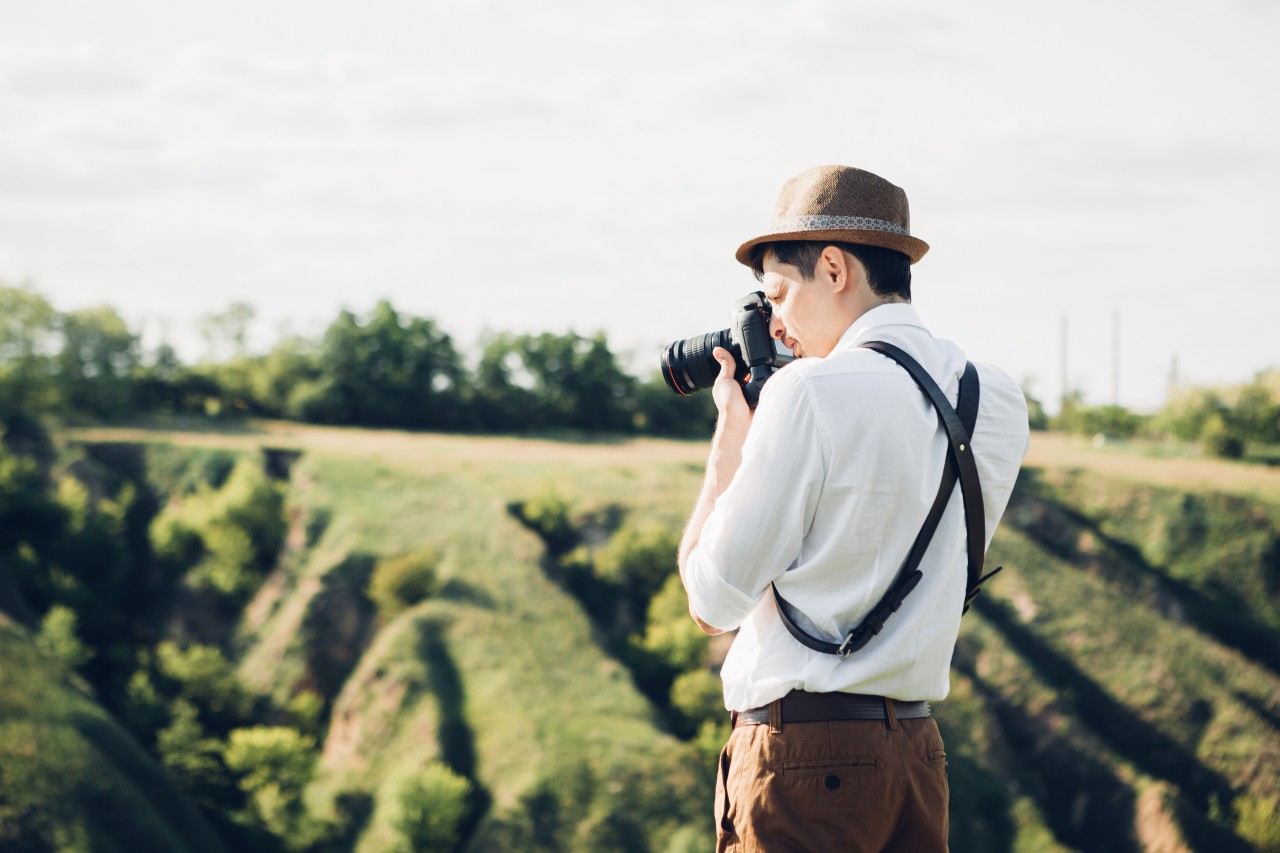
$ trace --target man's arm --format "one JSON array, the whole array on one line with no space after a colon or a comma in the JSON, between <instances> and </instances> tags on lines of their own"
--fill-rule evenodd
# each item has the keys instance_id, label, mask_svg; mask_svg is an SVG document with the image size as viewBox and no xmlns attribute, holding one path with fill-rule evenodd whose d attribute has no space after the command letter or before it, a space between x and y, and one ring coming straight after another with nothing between
<instances>
[{"instance_id":1,"label":"man's arm","mask_svg":"<svg viewBox=\"0 0 1280 853\"><path fill-rule=\"evenodd\" d=\"M750 427L752 414L734 377L735 363L731 354L723 348L717 348L712 352L722 368L713 386L713 396L719 411L702 489L685 530L678 552L678 566L681 578L684 583L687 559L698 543L702 530L718 499L728 487L741 463L743 445ZM706 634L719 635L723 630L707 624L694 612L691 603L690 614L695 622Z\"/></svg>"}]
</instances>

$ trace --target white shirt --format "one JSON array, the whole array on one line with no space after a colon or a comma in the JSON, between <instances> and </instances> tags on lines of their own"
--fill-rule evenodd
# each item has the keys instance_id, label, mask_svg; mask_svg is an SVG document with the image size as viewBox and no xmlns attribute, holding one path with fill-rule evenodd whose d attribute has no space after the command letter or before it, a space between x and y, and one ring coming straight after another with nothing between
<instances>
[{"instance_id":1,"label":"white shirt","mask_svg":"<svg viewBox=\"0 0 1280 853\"><path fill-rule=\"evenodd\" d=\"M686 560L685 579L693 611L706 623L724 630L739 629L722 669L726 707L738 711L765 705L794 689L815 692L842 691L886 696L904 701L944 699L949 691L949 671L967 584L965 522L958 484L920 566L924 578L866 647L844 658L812 651L791 636L778 617L771 581L796 611L796 623L814 637L837 643L876 605L895 578L938 492L948 441L933 407L907 372L889 358L856 345L875 339L894 344L913 356L933 377L954 407L966 359L959 347L931 336L909 304L895 303L873 308L854 323L827 357L797 360L770 378L764 388L743 448L741 465L705 523L698 544ZM1026 404L1018 384L996 367L979 363L980 403L972 444L984 496L987 546L1006 506L1029 441Z\"/></svg>"}]
</instances>

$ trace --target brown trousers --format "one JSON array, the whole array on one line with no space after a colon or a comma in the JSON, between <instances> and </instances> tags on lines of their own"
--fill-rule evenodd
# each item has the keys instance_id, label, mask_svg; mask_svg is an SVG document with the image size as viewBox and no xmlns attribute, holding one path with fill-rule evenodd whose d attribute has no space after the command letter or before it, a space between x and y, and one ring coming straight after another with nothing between
<instances>
[{"instance_id":1,"label":"brown trousers","mask_svg":"<svg viewBox=\"0 0 1280 853\"><path fill-rule=\"evenodd\" d=\"M778 725L738 725L720 755L715 805L718 853L748 851L787 853L842 851L846 853L943 853L947 850L949 788L943 742L933 718L815 722Z\"/></svg>"}]
</instances>

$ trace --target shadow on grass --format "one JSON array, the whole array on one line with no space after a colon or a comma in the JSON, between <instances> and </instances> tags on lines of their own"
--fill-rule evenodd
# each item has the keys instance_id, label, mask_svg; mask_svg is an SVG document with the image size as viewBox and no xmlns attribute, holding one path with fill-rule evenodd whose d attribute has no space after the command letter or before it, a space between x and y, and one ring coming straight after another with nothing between
<instances>
[{"instance_id":1,"label":"shadow on grass","mask_svg":"<svg viewBox=\"0 0 1280 853\"><path fill-rule=\"evenodd\" d=\"M374 633L376 608L364 593L377 559L373 554L358 552L350 554L323 576L321 588L309 602L300 630L306 652L307 668L312 685L324 700L326 719L337 695L358 663Z\"/></svg>"},{"instance_id":2,"label":"shadow on grass","mask_svg":"<svg viewBox=\"0 0 1280 853\"><path fill-rule=\"evenodd\" d=\"M182 794L136 742L115 725L95 715L77 713L71 718L76 730L116 772L124 785L107 783L104 779L84 780L77 784L77 793L92 823L103 828L112 826L112 833L120 839L144 843L179 843L187 849L214 853L228 849L192 801Z\"/></svg>"},{"instance_id":3,"label":"shadow on grass","mask_svg":"<svg viewBox=\"0 0 1280 853\"><path fill-rule=\"evenodd\" d=\"M1267 705L1255 697L1237 691L1233 694L1236 699L1265 721L1280 734L1280 708Z\"/></svg>"},{"instance_id":4,"label":"shadow on grass","mask_svg":"<svg viewBox=\"0 0 1280 853\"><path fill-rule=\"evenodd\" d=\"M444 583L436 593L434 598L460 604L466 604L489 610L493 609L495 605L494 599L486 590L467 581L459 578L452 578Z\"/></svg>"},{"instance_id":5,"label":"shadow on grass","mask_svg":"<svg viewBox=\"0 0 1280 853\"><path fill-rule=\"evenodd\" d=\"M998 724L994 727L1007 744L1013 759L1010 771L1036 803L1049 829L1059 842L1075 849L1095 853L1135 853L1142 848L1132 833L1136 803L1135 794L1115 773L1107 763L1055 733L1058 728L1054 721L1033 713L1006 698L995 688L981 680L967 657L957 654L954 667L969 678Z\"/></svg>"},{"instance_id":6,"label":"shadow on grass","mask_svg":"<svg viewBox=\"0 0 1280 853\"><path fill-rule=\"evenodd\" d=\"M1211 802L1229 802L1232 798L1231 787L1226 778L1200 763L1193 751L1145 721L1081 671L1070 659L1018 621L1007 606L979 596L974 605L981 614L1029 664L1041 679L1069 697L1078 716L1104 739L1110 748L1148 775L1176 784L1202 813L1208 813Z\"/></svg>"},{"instance_id":7,"label":"shadow on grass","mask_svg":"<svg viewBox=\"0 0 1280 853\"><path fill-rule=\"evenodd\" d=\"M949 820L949 849L959 851L984 851L988 853L1013 853L1015 830L1010 815L1012 804L1002 780L994 779L974 760L949 753L947 761L950 787Z\"/></svg>"},{"instance_id":8,"label":"shadow on grass","mask_svg":"<svg viewBox=\"0 0 1280 853\"><path fill-rule=\"evenodd\" d=\"M1025 482L1021 480L1006 517L1011 525L1072 566L1090 571L1101 571L1129 597L1144 600L1165 617L1181 621L1280 676L1280 634L1253 615L1250 603L1230 589L1217 588L1213 597L1172 576L1165 568L1149 563L1138 548L1103 531L1098 522L1053 499L1032 472ZM1271 570L1272 563L1280 567L1280 541L1264 555L1265 568L1280 577L1280 568ZM1087 532L1101 547L1094 553L1084 553L1079 546L1080 532Z\"/></svg>"},{"instance_id":9,"label":"shadow on grass","mask_svg":"<svg viewBox=\"0 0 1280 853\"><path fill-rule=\"evenodd\" d=\"M444 621L438 618L419 620L419 656L427 664L429 688L437 700L438 725L437 736L443 761L455 773L467 779L472 785L467 814L458 827L459 849L463 849L491 804L492 798L476 776L477 766L475 738L465 713L465 693L460 673L448 647Z\"/></svg>"}]
</instances>

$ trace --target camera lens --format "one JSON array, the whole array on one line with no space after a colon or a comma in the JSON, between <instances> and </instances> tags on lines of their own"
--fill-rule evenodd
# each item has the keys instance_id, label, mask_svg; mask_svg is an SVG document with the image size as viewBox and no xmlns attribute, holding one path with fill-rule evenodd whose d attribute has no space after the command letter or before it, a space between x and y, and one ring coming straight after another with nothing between
<instances>
[{"instance_id":1,"label":"camera lens","mask_svg":"<svg viewBox=\"0 0 1280 853\"><path fill-rule=\"evenodd\" d=\"M664 379L673 392L685 396L699 390L711 387L720 371L720 366L713 356L714 347L722 347L732 352L741 367L741 360L732 339L729 328L670 343L664 350L661 359L661 367Z\"/></svg>"}]
</instances>

